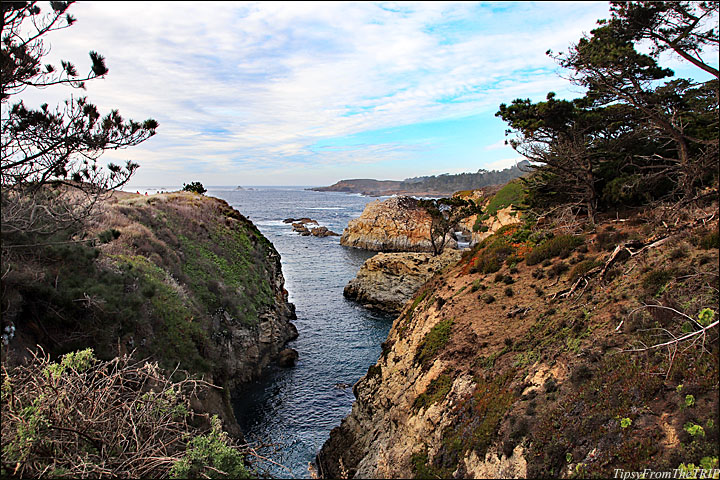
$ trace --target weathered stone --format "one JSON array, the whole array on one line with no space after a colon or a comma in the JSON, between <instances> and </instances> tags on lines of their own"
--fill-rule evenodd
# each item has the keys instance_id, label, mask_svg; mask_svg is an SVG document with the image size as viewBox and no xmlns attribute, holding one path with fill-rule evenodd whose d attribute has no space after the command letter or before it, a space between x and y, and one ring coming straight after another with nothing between
<instances>
[{"instance_id":1,"label":"weathered stone","mask_svg":"<svg viewBox=\"0 0 720 480\"><path fill-rule=\"evenodd\" d=\"M424 252L429 252L433 251L429 233L432 222L430 215L422 208L418 206L418 202L415 198L401 196L388 199L384 201L377 200L368 204L359 218L350 221L343 233L340 241L341 245L375 251ZM446 248L457 248L457 241L451 237L446 239Z\"/></svg>"},{"instance_id":2,"label":"weathered stone","mask_svg":"<svg viewBox=\"0 0 720 480\"><path fill-rule=\"evenodd\" d=\"M297 219L291 218L284 219L283 222L286 223L292 223L307 224L311 224L318 225L318 222L309 218L305 217Z\"/></svg>"},{"instance_id":3,"label":"weathered stone","mask_svg":"<svg viewBox=\"0 0 720 480\"><path fill-rule=\"evenodd\" d=\"M340 236L340 235L328 229L327 227L321 226L322 227L318 227L311 229L310 233L314 236L319 237L336 236Z\"/></svg>"},{"instance_id":4,"label":"weathered stone","mask_svg":"<svg viewBox=\"0 0 720 480\"><path fill-rule=\"evenodd\" d=\"M434 256L429 253L379 253L366 261L354 279L349 282L344 289L344 296L364 304L365 307L384 311L390 313L400 312L407 301L411 299L423 284L438 271L450 264L455 263L461 258L461 251L448 249L442 255Z\"/></svg>"},{"instance_id":5,"label":"weathered stone","mask_svg":"<svg viewBox=\"0 0 720 480\"><path fill-rule=\"evenodd\" d=\"M299 356L298 352L295 350L290 348L286 348L279 352L278 359L278 365L285 368L293 367L295 364Z\"/></svg>"}]
</instances>

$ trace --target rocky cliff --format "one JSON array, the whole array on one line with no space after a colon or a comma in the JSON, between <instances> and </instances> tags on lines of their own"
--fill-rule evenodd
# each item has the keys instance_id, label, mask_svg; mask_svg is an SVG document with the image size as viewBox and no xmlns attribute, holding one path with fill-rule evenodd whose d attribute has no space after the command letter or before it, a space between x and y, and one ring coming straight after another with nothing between
<instances>
[{"instance_id":1,"label":"rocky cliff","mask_svg":"<svg viewBox=\"0 0 720 480\"><path fill-rule=\"evenodd\" d=\"M432 247L429 236L432 220L429 214L422 208L417 205L417 199L401 196L391 198L384 201L377 200L368 204L359 218L350 221L347 228L343 232L340 241L341 245L377 251L432 252ZM445 245L450 248L457 248L457 242L453 239L449 238Z\"/></svg>"},{"instance_id":2,"label":"rocky cliff","mask_svg":"<svg viewBox=\"0 0 720 480\"><path fill-rule=\"evenodd\" d=\"M175 193L146 196L116 192L101 205L98 217L84 234L87 241L61 244L49 247L38 254L45 257L35 265L13 265L5 281L3 323L16 326L16 337L9 342L7 354L11 359L38 343L54 354L90 346L103 359L134 350L136 357L154 359L171 371L177 366L230 391L236 391L244 382L257 378L265 367L277 359L287 341L298 335L292 321L295 308L288 302L278 252L251 222L224 201L191 193ZM232 419L227 397L213 389L204 406Z\"/></svg>"},{"instance_id":3,"label":"rocky cliff","mask_svg":"<svg viewBox=\"0 0 720 480\"><path fill-rule=\"evenodd\" d=\"M456 266L430 280L406 306L394 322L379 360L353 388L356 399L349 416L331 432L316 461L324 478L499 478L596 476L612 477L618 468L627 471L718 468L718 251L717 202L702 209L679 211L661 208L632 218L605 222L592 230L566 224L541 229L530 222L504 227L469 251Z\"/></svg>"},{"instance_id":4,"label":"rocky cliff","mask_svg":"<svg viewBox=\"0 0 720 480\"><path fill-rule=\"evenodd\" d=\"M524 196L521 183L517 181L513 181L501 187L497 186L455 193L471 199L483 208L483 213L479 215L473 215L461 221L459 227L463 234L469 236L471 246L475 245L505 226L522 222L523 212L518 208L522 208Z\"/></svg>"},{"instance_id":5,"label":"rocky cliff","mask_svg":"<svg viewBox=\"0 0 720 480\"><path fill-rule=\"evenodd\" d=\"M366 307L392 313L399 313L424 283L437 272L448 266L457 262L460 258L461 251L449 249L444 251L442 255L435 256L429 253L379 253L367 260L356 275L344 288L344 293L346 297L361 303Z\"/></svg>"}]
</instances>

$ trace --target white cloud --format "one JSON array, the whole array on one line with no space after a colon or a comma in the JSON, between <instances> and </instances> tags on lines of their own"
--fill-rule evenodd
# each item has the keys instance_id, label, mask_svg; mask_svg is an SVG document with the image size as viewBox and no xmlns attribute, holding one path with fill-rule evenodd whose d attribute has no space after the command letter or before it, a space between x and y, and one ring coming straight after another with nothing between
<instances>
[{"instance_id":1,"label":"white cloud","mask_svg":"<svg viewBox=\"0 0 720 480\"><path fill-rule=\"evenodd\" d=\"M607 3L509 3L425 2L388 5L363 2L171 2L78 2L70 10L79 20L72 29L52 34L53 56L81 61L92 48L106 55L110 72L106 79L89 82L87 94L104 111L118 107L124 116L140 120L152 116L161 122L157 137L127 152L113 153L107 159L132 157L155 170L166 169L167 162L182 171L181 158L203 158L231 171L236 160L243 168L252 167L252 157L263 167L302 164L311 160L319 163L392 160L416 147L401 143L366 145L341 152L329 150L312 151L312 146L320 141L378 129L477 114L520 96L542 97L548 91L569 88L554 72L556 65L544 54L547 49L563 50L607 12ZM37 102L66 97L67 91L28 93L26 99ZM510 8L513 14L496 11Z\"/></svg>"},{"instance_id":2,"label":"white cloud","mask_svg":"<svg viewBox=\"0 0 720 480\"><path fill-rule=\"evenodd\" d=\"M526 159L521 156L517 156L510 158L506 158L489 163L485 168L488 170L500 170L508 168L516 165L522 161Z\"/></svg>"}]
</instances>

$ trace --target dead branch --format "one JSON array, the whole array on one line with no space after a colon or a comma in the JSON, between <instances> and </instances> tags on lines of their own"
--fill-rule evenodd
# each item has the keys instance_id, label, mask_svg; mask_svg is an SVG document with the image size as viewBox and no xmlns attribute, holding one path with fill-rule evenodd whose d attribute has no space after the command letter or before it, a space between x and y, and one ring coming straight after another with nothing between
<instances>
[{"instance_id":1,"label":"dead branch","mask_svg":"<svg viewBox=\"0 0 720 480\"><path fill-rule=\"evenodd\" d=\"M30 362L9 371L3 366L0 372L3 387L1 436L3 447L1 459L3 470L19 477L39 477L57 474L71 478L163 478L168 476L172 467L187 455L189 442L205 431L188 423L191 415L190 399L207 389L217 387L207 382L191 378L186 374L184 379L175 381L155 363L133 360L128 355L108 361L99 361L93 358L87 363L51 362L49 356L40 349L32 353ZM238 445L228 438L227 444L242 455L270 460L257 454L251 447ZM203 465L205 472L220 475L225 474L211 465Z\"/></svg>"}]
</instances>

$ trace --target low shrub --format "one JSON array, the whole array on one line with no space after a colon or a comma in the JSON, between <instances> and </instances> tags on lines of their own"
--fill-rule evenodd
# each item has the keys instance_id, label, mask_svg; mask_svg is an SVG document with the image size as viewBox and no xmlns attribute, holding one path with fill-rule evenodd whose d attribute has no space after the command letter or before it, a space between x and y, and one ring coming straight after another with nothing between
<instances>
[{"instance_id":1,"label":"low shrub","mask_svg":"<svg viewBox=\"0 0 720 480\"><path fill-rule=\"evenodd\" d=\"M19 478L59 477L70 478L164 478L171 477L194 478L246 478L250 475L244 465L244 451L235 445L222 430L218 418L211 419L211 431L207 434L200 428L190 424L190 399L208 385L190 378L173 383L155 363L136 362L127 356L107 361L99 361L89 349L64 355L60 362L51 362L49 356L34 354L29 363L10 370L2 367L2 477L11 476ZM11 465L14 471L6 470Z\"/></svg>"},{"instance_id":2,"label":"low shrub","mask_svg":"<svg viewBox=\"0 0 720 480\"><path fill-rule=\"evenodd\" d=\"M701 237L698 243L698 246L703 249L716 249L720 248L720 237L717 231L713 231Z\"/></svg>"},{"instance_id":3,"label":"low shrub","mask_svg":"<svg viewBox=\"0 0 720 480\"><path fill-rule=\"evenodd\" d=\"M444 399L452 388L453 380L451 376L446 374L442 374L430 382L425 392L418 396L413 403L413 408L419 410L422 408L426 408Z\"/></svg>"},{"instance_id":4,"label":"low shrub","mask_svg":"<svg viewBox=\"0 0 720 480\"><path fill-rule=\"evenodd\" d=\"M549 273L548 271L548 275L550 278L558 276L570 269L567 263L563 262L559 262L551 267Z\"/></svg>"},{"instance_id":5,"label":"low shrub","mask_svg":"<svg viewBox=\"0 0 720 480\"><path fill-rule=\"evenodd\" d=\"M643 278L642 285L646 293L650 295L654 295L670 281L675 276L675 270L671 268L669 269L663 269L650 270Z\"/></svg>"},{"instance_id":6,"label":"low shrub","mask_svg":"<svg viewBox=\"0 0 720 480\"><path fill-rule=\"evenodd\" d=\"M526 255L525 260L528 265L534 265L557 256L563 257L567 257L575 248L584 243L584 238L580 236L570 235L560 235L546 240L534 248Z\"/></svg>"},{"instance_id":7,"label":"low shrub","mask_svg":"<svg viewBox=\"0 0 720 480\"><path fill-rule=\"evenodd\" d=\"M586 274L591 270L596 267L602 265L602 262L597 261L593 259L589 259L581 261L574 266L571 270L569 274L569 278L571 282L573 282L582 276Z\"/></svg>"},{"instance_id":8,"label":"low shrub","mask_svg":"<svg viewBox=\"0 0 720 480\"><path fill-rule=\"evenodd\" d=\"M418 348L415 359L417 363L421 364L424 368L428 368L436 356L449 340L453 321L451 318L437 323L425 336Z\"/></svg>"},{"instance_id":9,"label":"low shrub","mask_svg":"<svg viewBox=\"0 0 720 480\"><path fill-rule=\"evenodd\" d=\"M498 272L507 258L515 252L514 248L510 245L505 237L498 232L487 239L480 244L481 251L475 264L477 271L485 274Z\"/></svg>"}]
</instances>

